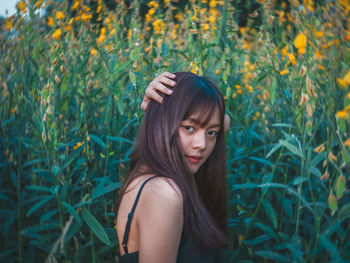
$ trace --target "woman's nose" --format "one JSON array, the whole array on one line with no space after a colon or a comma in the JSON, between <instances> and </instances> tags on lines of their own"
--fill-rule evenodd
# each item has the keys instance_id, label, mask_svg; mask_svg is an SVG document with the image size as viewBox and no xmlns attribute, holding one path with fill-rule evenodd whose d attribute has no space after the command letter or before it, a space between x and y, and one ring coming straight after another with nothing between
<instances>
[{"instance_id":1,"label":"woman's nose","mask_svg":"<svg viewBox=\"0 0 350 263\"><path fill-rule=\"evenodd\" d=\"M206 135L204 131L197 131L193 138L192 145L194 149L198 149L203 150L206 148L207 141L206 143Z\"/></svg>"}]
</instances>

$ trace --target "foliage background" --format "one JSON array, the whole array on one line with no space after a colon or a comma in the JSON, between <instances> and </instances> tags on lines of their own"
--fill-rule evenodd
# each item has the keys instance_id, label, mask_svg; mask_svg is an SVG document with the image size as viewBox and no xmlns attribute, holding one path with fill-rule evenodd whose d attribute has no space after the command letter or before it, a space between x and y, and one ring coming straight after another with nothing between
<instances>
[{"instance_id":1,"label":"foliage background","mask_svg":"<svg viewBox=\"0 0 350 263\"><path fill-rule=\"evenodd\" d=\"M143 116L140 105L144 89L154 77L164 71L189 71L208 76L215 81L225 96L231 126L227 134L227 162L231 245L225 252L224 262L350 262L350 225L349 180L350 54L349 1L276 0L230 1L79 1L24 0L17 3L17 14L1 19L0 80L0 259L9 262L107 262L117 260L118 245L114 225L114 205L125 174L136 133Z\"/></svg>"}]
</instances>

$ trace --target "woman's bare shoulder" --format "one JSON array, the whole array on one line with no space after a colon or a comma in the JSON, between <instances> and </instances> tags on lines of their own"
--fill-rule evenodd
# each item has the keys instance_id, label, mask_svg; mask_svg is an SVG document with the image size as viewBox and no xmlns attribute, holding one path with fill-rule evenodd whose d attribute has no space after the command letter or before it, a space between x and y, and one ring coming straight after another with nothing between
<instances>
[{"instance_id":1,"label":"woman's bare shoulder","mask_svg":"<svg viewBox=\"0 0 350 263\"><path fill-rule=\"evenodd\" d=\"M152 200L156 198L165 198L168 202L171 201L175 203L177 203L182 204L183 200L182 193L178 185L172 179L163 177L155 177L148 181L145 186L142 194L144 199L150 199ZM144 175L146 179L151 177L155 175L150 174L152 175ZM145 180L140 180L143 181Z\"/></svg>"},{"instance_id":2,"label":"woman's bare shoulder","mask_svg":"<svg viewBox=\"0 0 350 263\"><path fill-rule=\"evenodd\" d=\"M179 187L171 178L160 177L156 177L151 179L151 180L147 182L148 186L145 190L145 191L151 198L154 194L156 196L165 198L176 201L181 202L183 201L182 195L181 191ZM148 176L152 178L153 175Z\"/></svg>"}]
</instances>

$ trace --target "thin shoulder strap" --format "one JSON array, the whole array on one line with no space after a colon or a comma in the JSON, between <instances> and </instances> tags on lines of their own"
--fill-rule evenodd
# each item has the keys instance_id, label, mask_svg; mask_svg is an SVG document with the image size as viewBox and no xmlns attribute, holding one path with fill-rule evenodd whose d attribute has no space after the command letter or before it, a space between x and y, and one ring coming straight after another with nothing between
<instances>
[{"instance_id":1,"label":"thin shoulder strap","mask_svg":"<svg viewBox=\"0 0 350 263\"><path fill-rule=\"evenodd\" d=\"M127 244L130 228L131 223L137 204L140 197L141 192L145 184L150 180L157 176L152 176L144 181L141 186L138 192L132 208L129 214L128 213L128 218L125 229L123 238L122 247L124 248L125 254L128 254Z\"/></svg>"}]
</instances>

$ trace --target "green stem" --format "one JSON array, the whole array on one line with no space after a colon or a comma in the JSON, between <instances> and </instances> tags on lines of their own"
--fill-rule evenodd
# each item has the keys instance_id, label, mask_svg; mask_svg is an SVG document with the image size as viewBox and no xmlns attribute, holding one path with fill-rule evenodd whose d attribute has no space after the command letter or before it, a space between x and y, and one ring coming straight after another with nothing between
<instances>
[{"instance_id":1,"label":"green stem","mask_svg":"<svg viewBox=\"0 0 350 263\"><path fill-rule=\"evenodd\" d=\"M90 231L90 238L92 242L91 250L92 256L92 263L96 263L96 259L95 248L94 244L95 244L94 240L94 236L91 230Z\"/></svg>"},{"instance_id":2,"label":"green stem","mask_svg":"<svg viewBox=\"0 0 350 263\"><path fill-rule=\"evenodd\" d=\"M22 243L21 230L22 226L21 221L21 208L20 197L21 179L21 165L19 165L19 168L17 178L17 215L18 221L17 219L18 235L18 255L19 261L17 262L21 263L23 262L22 247ZM21 164L21 156L19 159L19 164Z\"/></svg>"}]
</instances>

